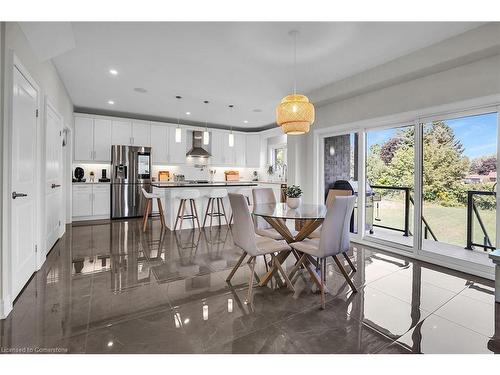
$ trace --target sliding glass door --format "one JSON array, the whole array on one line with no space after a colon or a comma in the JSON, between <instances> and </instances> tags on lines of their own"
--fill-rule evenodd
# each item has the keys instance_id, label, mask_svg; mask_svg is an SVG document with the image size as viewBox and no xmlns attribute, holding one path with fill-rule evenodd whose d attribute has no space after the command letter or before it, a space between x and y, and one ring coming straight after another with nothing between
<instances>
[{"instance_id":1,"label":"sliding glass door","mask_svg":"<svg viewBox=\"0 0 500 375\"><path fill-rule=\"evenodd\" d=\"M496 202L497 180L497 135L498 117L497 112L458 117L452 116L433 119L422 124L421 144L422 148L422 249L439 253L453 255L456 251L465 249L484 252L495 248L496 238Z\"/></svg>"},{"instance_id":2,"label":"sliding glass door","mask_svg":"<svg viewBox=\"0 0 500 375\"><path fill-rule=\"evenodd\" d=\"M365 236L397 243L409 247L413 246L413 210L414 200L413 196L414 182L414 140L415 128L413 124L378 130L373 130L366 132L366 207L365 211L366 231Z\"/></svg>"}]
</instances>

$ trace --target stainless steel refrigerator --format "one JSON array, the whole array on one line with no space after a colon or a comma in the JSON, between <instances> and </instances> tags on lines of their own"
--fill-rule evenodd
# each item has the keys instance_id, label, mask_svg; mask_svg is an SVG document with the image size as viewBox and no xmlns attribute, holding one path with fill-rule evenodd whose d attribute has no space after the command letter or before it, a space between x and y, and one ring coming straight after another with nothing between
<instances>
[{"instance_id":1,"label":"stainless steel refrigerator","mask_svg":"<svg viewBox=\"0 0 500 375\"><path fill-rule=\"evenodd\" d=\"M142 192L142 188L151 193L151 148L121 145L113 145L111 149L111 218L113 219L142 216L144 212L146 203L145 198Z\"/></svg>"}]
</instances>

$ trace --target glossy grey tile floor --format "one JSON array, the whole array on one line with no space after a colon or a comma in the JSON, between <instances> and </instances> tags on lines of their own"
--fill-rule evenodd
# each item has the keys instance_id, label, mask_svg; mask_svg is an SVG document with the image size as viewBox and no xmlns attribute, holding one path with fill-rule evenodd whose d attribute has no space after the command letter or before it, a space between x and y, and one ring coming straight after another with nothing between
<instances>
[{"instance_id":1,"label":"glossy grey tile floor","mask_svg":"<svg viewBox=\"0 0 500 375\"><path fill-rule=\"evenodd\" d=\"M68 227L65 236L55 245L42 269L36 273L16 302L10 316L0 323L2 353L17 348L30 348L35 351L49 351L79 353L487 353L500 352L500 306L494 303L493 282L353 244L350 256L358 269L353 278L360 291L352 295L334 263L328 265L328 301L326 310L319 310L319 296L313 293L307 275L299 274L294 281L296 293L280 287L281 280L274 279L268 287L256 288L253 306L245 303L248 267L242 265L229 286L224 280L240 255L232 243L231 233L226 226L205 231L161 232L158 220L149 225L146 233L140 232L140 220ZM260 275L265 270L262 258L257 268ZM293 263L290 258L287 267Z\"/></svg>"}]
</instances>

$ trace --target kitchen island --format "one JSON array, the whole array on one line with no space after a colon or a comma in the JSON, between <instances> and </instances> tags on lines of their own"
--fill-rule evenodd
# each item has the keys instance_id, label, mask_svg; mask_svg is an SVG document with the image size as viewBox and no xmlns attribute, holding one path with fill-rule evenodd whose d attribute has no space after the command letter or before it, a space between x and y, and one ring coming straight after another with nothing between
<instances>
[{"instance_id":1,"label":"kitchen island","mask_svg":"<svg viewBox=\"0 0 500 375\"><path fill-rule=\"evenodd\" d=\"M229 182L224 181L218 182L183 181L181 182L154 182L151 184L153 188L153 192L163 196L162 203L164 210L165 222L168 229L173 230L178 209L180 202L180 196L183 189L195 189L200 191L200 198L196 199L196 207L198 212L200 225L202 225L208 202L207 195L211 189L223 188L227 189L228 193L235 193L242 189L251 189L259 186L259 182L245 182L241 181ZM228 221L232 212L228 198L224 198L224 203ZM187 229L192 228L192 221L187 219L183 221L183 229ZM154 204L152 212L158 212L158 208ZM221 222L225 224L224 218L221 218ZM214 224L218 224L218 220L214 220ZM186 208L186 214L191 212ZM209 219L206 226L209 226Z\"/></svg>"}]
</instances>

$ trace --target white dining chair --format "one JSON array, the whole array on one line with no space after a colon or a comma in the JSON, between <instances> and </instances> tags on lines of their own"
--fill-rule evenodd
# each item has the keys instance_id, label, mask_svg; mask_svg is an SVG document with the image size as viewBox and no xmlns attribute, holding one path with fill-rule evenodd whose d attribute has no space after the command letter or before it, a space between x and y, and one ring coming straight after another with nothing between
<instances>
[{"instance_id":1,"label":"white dining chair","mask_svg":"<svg viewBox=\"0 0 500 375\"><path fill-rule=\"evenodd\" d=\"M255 217L254 221L255 231L258 235L266 237L277 240L281 240L283 239L282 235L273 228L266 220L261 217ZM275 194L272 188L257 188L252 190L253 200L254 205L265 204L276 204L276 199Z\"/></svg>"},{"instance_id":2,"label":"white dining chair","mask_svg":"<svg viewBox=\"0 0 500 375\"><path fill-rule=\"evenodd\" d=\"M243 253L225 281L229 282L247 255L251 257L248 262L250 269L249 287L248 291L247 300L251 304L253 294L252 294L256 260L257 256L264 256L270 253L271 257L271 264L274 270L280 273L283 277L288 287L294 292L293 286L286 273L283 269L275 254L284 251L290 251L291 249L284 240L276 240L256 235L254 231L254 226L247 202L244 196L241 194L228 193L231 208L234 214L234 222L232 232L234 244L243 251Z\"/></svg>"},{"instance_id":3,"label":"white dining chair","mask_svg":"<svg viewBox=\"0 0 500 375\"><path fill-rule=\"evenodd\" d=\"M321 308L325 308L326 259L331 255L353 292L358 292L352 281L339 260L336 255L344 254L349 250L350 238L350 219L354 208L356 196L336 196L331 205L327 210L326 216L322 224L320 238L306 239L304 241L291 243L290 246L302 254L293 269L300 267L303 264L308 271L312 279L320 289L321 293ZM319 281L309 256L315 257L319 259L320 277Z\"/></svg>"}]
</instances>

